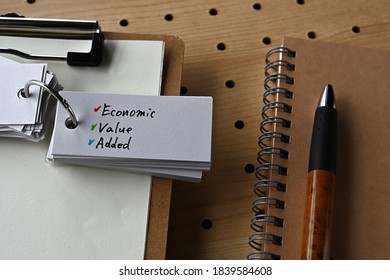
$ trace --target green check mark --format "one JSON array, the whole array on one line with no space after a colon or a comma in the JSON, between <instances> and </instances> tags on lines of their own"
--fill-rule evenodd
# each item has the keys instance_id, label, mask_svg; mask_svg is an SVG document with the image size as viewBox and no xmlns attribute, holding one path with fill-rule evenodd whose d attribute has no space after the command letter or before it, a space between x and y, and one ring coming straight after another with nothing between
<instances>
[{"instance_id":1,"label":"green check mark","mask_svg":"<svg viewBox=\"0 0 390 280\"><path fill-rule=\"evenodd\" d=\"M96 122L95 124L91 125L91 131L92 131L96 128L97 124Z\"/></svg>"}]
</instances>

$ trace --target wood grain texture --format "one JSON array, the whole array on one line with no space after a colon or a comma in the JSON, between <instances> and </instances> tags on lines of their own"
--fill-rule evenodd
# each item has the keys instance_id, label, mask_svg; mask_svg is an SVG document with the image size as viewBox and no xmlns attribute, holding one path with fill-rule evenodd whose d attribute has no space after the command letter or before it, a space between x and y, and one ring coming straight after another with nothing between
<instances>
[{"instance_id":1,"label":"wood grain texture","mask_svg":"<svg viewBox=\"0 0 390 280\"><path fill-rule=\"evenodd\" d=\"M308 173L305 203L303 229L302 244L301 259L308 260L330 259L331 255L330 251L331 241L332 218L333 206L333 198L335 183L335 175L327 170L314 170Z\"/></svg>"},{"instance_id":2,"label":"wood grain texture","mask_svg":"<svg viewBox=\"0 0 390 280\"><path fill-rule=\"evenodd\" d=\"M248 238L252 232L248 224L253 215L251 205L255 197L252 190L255 180L251 166L256 166L257 144L262 103L264 56L267 50L280 44L284 35L307 39L309 34L317 40L390 50L390 7L386 0L365 1L361 0L352 1L332 0L319 1L305 0L303 5L293 0L193 0L189 1L171 0L147 0L139 1L117 0L106 1L82 0L36 0L33 5L23 1L3 0L1 5L4 12L13 11L29 17L39 17L85 19L98 19L104 31L179 35L186 45L182 86L182 92L188 95L209 95L214 97L213 141L212 170L204 176L202 183L196 184L175 181L173 185L168 240L167 257L171 259L244 259L251 250L248 245ZM210 14L210 9L215 9L214 14ZM217 46L224 46L221 51Z\"/></svg>"}]
</instances>

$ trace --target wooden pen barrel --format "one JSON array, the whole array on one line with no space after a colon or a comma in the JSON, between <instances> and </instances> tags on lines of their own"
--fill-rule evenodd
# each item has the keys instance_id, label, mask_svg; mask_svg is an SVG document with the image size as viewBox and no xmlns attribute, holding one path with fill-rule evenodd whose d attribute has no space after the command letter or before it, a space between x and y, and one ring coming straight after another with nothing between
<instances>
[{"instance_id":1,"label":"wooden pen barrel","mask_svg":"<svg viewBox=\"0 0 390 280\"><path fill-rule=\"evenodd\" d=\"M313 260L326 259L330 259L330 243L332 219L333 196L335 181L335 175L327 170L313 170L308 173L307 188L306 193L303 234L302 244L301 259Z\"/></svg>"}]
</instances>

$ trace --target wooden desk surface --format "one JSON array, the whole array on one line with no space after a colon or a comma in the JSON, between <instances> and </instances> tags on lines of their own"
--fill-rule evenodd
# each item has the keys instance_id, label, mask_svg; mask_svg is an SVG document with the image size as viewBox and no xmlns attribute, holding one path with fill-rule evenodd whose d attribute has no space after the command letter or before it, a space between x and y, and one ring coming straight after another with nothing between
<instances>
[{"instance_id":1,"label":"wooden desk surface","mask_svg":"<svg viewBox=\"0 0 390 280\"><path fill-rule=\"evenodd\" d=\"M178 35L186 44L182 91L182 95L210 95L214 97L214 110L213 159L211 172L206 174L201 184L173 182L167 253L168 259L244 259L249 252L248 239L251 233L249 223L252 216L251 205L254 198L252 187L255 181L253 169L256 165L257 143L262 102L264 57L267 50L280 44L284 35L390 50L390 6L386 0L365 1L361 0L349 1L279 0L194 0L190 1L170 0L148 0L138 1L114 0L103 2L91 0L23 0L18 1L4 0L1 8L3 13L11 11L30 17L82 19L97 19L105 31Z\"/></svg>"}]
</instances>

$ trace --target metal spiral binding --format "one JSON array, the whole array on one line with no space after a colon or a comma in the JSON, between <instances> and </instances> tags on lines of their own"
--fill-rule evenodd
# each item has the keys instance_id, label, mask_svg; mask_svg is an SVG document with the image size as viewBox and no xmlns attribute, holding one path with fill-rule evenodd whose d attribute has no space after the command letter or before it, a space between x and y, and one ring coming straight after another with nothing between
<instances>
[{"instance_id":1,"label":"metal spiral binding","mask_svg":"<svg viewBox=\"0 0 390 280\"><path fill-rule=\"evenodd\" d=\"M260 129L261 135L258 141L260 149L257 156L258 166L255 172L257 180L253 188L254 193L259 197L252 203L252 209L255 214L251 221L250 227L256 232L249 237L249 244L255 251L248 255L247 259L281 259L281 256L273 253L264 251L263 244L268 242L277 246L282 245L283 237L265 231L265 224L271 224L277 227L283 227L283 219L267 213L266 208L273 207L284 210L285 202L282 200L268 195L270 189L274 189L280 192L286 192L286 186L283 182L271 180L268 175L272 171L282 175L287 175L287 167L274 163L270 161L270 157L279 157L284 159L288 159L288 151L279 147L275 147L271 143L276 140L282 143L289 143L290 139L289 135L274 130L275 125L288 128L292 125L290 120L275 115L276 110L288 113L292 113L292 106L284 102L278 101L281 99L275 97L293 98L293 92L286 88L279 86L279 82L282 81L286 84L294 84L294 78L290 76L280 72L281 67L291 72L295 70L295 65L288 61L280 59L272 60L274 56L286 55L291 58L295 58L295 52L285 47L278 47L270 50L266 55L265 62L266 62L265 73L263 101L264 105L261 112L262 120L260 124Z\"/></svg>"}]
</instances>

